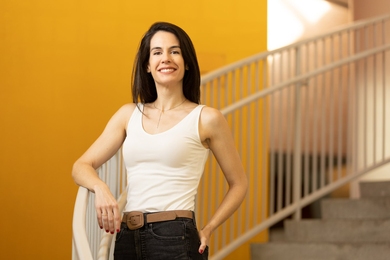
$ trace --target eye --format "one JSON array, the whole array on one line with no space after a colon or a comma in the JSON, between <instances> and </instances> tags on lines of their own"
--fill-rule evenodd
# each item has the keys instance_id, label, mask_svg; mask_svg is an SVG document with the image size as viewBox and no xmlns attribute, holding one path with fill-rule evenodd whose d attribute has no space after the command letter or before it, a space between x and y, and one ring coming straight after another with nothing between
<instances>
[{"instance_id":1,"label":"eye","mask_svg":"<svg viewBox=\"0 0 390 260\"><path fill-rule=\"evenodd\" d=\"M153 55L161 55L161 52L159 51L155 51L157 52L153 52Z\"/></svg>"},{"instance_id":2,"label":"eye","mask_svg":"<svg viewBox=\"0 0 390 260\"><path fill-rule=\"evenodd\" d=\"M180 51L176 50L172 50L171 53L174 54L180 54Z\"/></svg>"}]
</instances>

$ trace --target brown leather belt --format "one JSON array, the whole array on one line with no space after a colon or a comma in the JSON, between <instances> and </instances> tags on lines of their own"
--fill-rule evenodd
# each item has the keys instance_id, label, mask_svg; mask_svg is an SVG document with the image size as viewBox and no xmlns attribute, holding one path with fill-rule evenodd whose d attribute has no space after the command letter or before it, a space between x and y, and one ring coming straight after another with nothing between
<instances>
[{"instance_id":1,"label":"brown leather belt","mask_svg":"<svg viewBox=\"0 0 390 260\"><path fill-rule=\"evenodd\" d=\"M145 213L137 211L125 212L122 219L122 222L126 223L129 229L134 230L140 228L145 224L148 223L152 223L166 221L174 220L179 217L193 219L193 213L192 211L184 210L175 210L171 211L166 211L154 213ZM146 216L146 220L145 222L145 218Z\"/></svg>"}]
</instances>

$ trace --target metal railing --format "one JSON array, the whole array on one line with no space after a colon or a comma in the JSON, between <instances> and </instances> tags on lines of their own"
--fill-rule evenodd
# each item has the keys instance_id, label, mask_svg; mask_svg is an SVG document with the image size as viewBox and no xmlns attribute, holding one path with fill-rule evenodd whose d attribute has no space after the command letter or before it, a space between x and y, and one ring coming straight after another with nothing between
<instances>
[{"instance_id":1,"label":"metal railing","mask_svg":"<svg viewBox=\"0 0 390 260\"><path fill-rule=\"evenodd\" d=\"M390 163L390 138L385 134L390 132L390 35L390 15L380 17L354 23L332 32L275 50L250 57L205 75L202 79L202 103L220 109L229 122L248 177L250 186L247 196L239 210L214 233L210 242L211 259L222 259L241 245L290 215L300 220L302 208L368 172ZM200 227L206 224L227 191L227 185L215 159L210 155L198 191L196 212L197 222Z\"/></svg>"}]
</instances>

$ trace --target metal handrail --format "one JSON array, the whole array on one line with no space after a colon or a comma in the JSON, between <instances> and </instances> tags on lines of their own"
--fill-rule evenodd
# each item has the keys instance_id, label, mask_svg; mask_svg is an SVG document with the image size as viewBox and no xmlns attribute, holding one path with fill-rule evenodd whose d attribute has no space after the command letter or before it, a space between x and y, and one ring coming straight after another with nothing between
<instances>
[{"instance_id":1,"label":"metal handrail","mask_svg":"<svg viewBox=\"0 0 390 260\"><path fill-rule=\"evenodd\" d=\"M364 27L369 24L377 23L389 20L390 18L390 14L379 16L374 18L356 21L351 24L341 26L337 29L329 31L331 32L321 34L317 36L308 38L286 46L265 52L259 53L232 63L215 70L202 76L202 85L206 84L214 79L223 75L235 69L243 67L247 65L266 58L275 54L291 49L301 46L305 44L329 37L330 36L353 30Z\"/></svg>"},{"instance_id":2,"label":"metal handrail","mask_svg":"<svg viewBox=\"0 0 390 260\"><path fill-rule=\"evenodd\" d=\"M244 106L248 104L266 96L282 89L287 86L294 84L294 83L305 82L307 81L307 79L330 70L337 68L344 65L373 55L390 49L390 44L383 45L384 46L357 54L345 59L336 62L325 66L319 69L313 70L312 72L302 75L294 77L282 83L274 85L270 88L257 92L230 105L220 110L222 114L227 115Z\"/></svg>"}]
</instances>

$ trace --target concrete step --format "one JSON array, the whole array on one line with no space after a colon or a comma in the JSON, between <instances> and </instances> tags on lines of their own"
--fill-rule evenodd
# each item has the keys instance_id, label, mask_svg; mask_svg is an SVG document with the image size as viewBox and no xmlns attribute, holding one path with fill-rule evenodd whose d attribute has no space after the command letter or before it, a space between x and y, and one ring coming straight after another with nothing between
<instances>
[{"instance_id":1,"label":"concrete step","mask_svg":"<svg viewBox=\"0 0 390 260\"><path fill-rule=\"evenodd\" d=\"M322 200L321 206L321 210L322 218L325 219L383 219L390 218L390 197L381 197L377 198L373 198L351 199L326 199Z\"/></svg>"},{"instance_id":2,"label":"concrete step","mask_svg":"<svg viewBox=\"0 0 390 260\"><path fill-rule=\"evenodd\" d=\"M286 237L285 232L283 227L273 227L269 229L269 242L286 242Z\"/></svg>"},{"instance_id":3,"label":"concrete step","mask_svg":"<svg viewBox=\"0 0 390 260\"><path fill-rule=\"evenodd\" d=\"M286 239L287 241L300 242L330 242L351 243L370 242L368 243L385 242L390 243L390 219L380 220L327 220L323 219L321 220L300 220L302 221L286 220L284 223Z\"/></svg>"},{"instance_id":4,"label":"concrete step","mask_svg":"<svg viewBox=\"0 0 390 260\"><path fill-rule=\"evenodd\" d=\"M390 197L390 181L382 181L378 182L361 182L360 185L360 194L362 198L379 197Z\"/></svg>"},{"instance_id":5,"label":"concrete step","mask_svg":"<svg viewBox=\"0 0 390 260\"><path fill-rule=\"evenodd\" d=\"M390 255L390 243L302 243L270 242L272 243L260 244L251 244L251 259L254 260L371 260L369 259L378 260L388 260Z\"/></svg>"}]
</instances>

